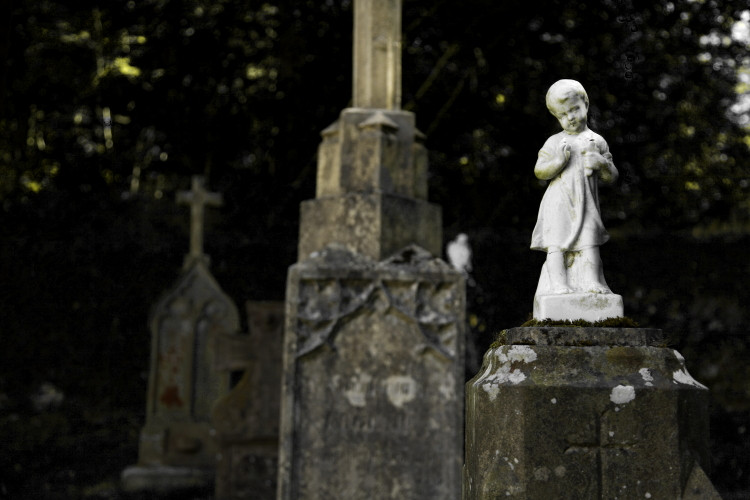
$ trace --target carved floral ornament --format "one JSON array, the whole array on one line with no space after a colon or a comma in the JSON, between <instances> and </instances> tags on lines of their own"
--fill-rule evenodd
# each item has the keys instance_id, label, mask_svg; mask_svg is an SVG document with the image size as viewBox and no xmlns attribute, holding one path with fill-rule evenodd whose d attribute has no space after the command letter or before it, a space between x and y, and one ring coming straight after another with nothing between
<instances>
[{"instance_id":1,"label":"carved floral ornament","mask_svg":"<svg viewBox=\"0 0 750 500\"><path fill-rule=\"evenodd\" d=\"M374 311L381 315L394 315L403 320L417 325L425 340L425 348L430 348L449 360L454 359L456 354L456 336L460 330L456 301L461 300L459 290L460 278L444 264L436 269L434 264L441 261L433 259L422 248L413 254L423 267L427 265L440 273L425 279L414 279L414 273L399 271L399 265L404 265L403 257L413 250L407 249L396 256L368 269L361 269L340 277L325 276L326 272L319 272L314 276L303 276L298 287L297 329L298 339L297 356L303 356L326 344L335 350L335 337L343 324L359 315Z\"/></svg>"}]
</instances>

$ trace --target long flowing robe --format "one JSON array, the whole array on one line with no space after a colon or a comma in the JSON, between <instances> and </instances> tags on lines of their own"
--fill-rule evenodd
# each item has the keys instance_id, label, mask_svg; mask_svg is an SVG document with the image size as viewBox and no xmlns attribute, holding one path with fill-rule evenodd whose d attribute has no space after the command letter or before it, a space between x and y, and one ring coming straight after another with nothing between
<instances>
[{"instance_id":1,"label":"long flowing robe","mask_svg":"<svg viewBox=\"0 0 750 500\"><path fill-rule=\"evenodd\" d=\"M590 148L591 140L597 151L611 163L611 155L606 141L598 134L587 129L578 135L572 135L561 132L550 137L539 152L537 163L551 161L560 149L560 144L564 139L570 146L570 158L565 168L551 180L543 197L540 205L537 222L532 235L531 249L547 252L551 247L566 251L576 251L605 243L610 238L602 223L598 195L598 173L587 176L585 171L582 153Z\"/></svg>"}]
</instances>

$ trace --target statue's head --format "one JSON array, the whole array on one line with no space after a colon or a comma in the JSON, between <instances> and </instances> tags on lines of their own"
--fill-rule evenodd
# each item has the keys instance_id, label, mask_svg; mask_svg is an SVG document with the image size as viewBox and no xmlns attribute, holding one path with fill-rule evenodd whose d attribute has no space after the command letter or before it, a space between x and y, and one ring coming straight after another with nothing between
<instances>
[{"instance_id":1,"label":"statue's head","mask_svg":"<svg viewBox=\"0 0 750 500\"><path fill-rule=\"evenodd\" d=\"M558 120L564 130L570 134L577 134L583 132L587 127L587 116L589 105L588 97L585 90L581 84L574 80L563 79L557 82L551 86L547 93L546 100L547 106L549 110Z\"/></svg>"},{"instance_id":2,"label":"statue's head","mask_svg":"<svg viewBox=\"0 0 750 500\"><path fill-rule=\"evenodd\" d=\"M554 83L549 89L546 95L546 103L547 107L553 115L557 115L555 111L558 106L569 100L573 95L581 98L585 103L587 109L589 105L589 100L586 92L583 86L577 81L569 79L561 79Z\"/></svg>"}]
</instances>

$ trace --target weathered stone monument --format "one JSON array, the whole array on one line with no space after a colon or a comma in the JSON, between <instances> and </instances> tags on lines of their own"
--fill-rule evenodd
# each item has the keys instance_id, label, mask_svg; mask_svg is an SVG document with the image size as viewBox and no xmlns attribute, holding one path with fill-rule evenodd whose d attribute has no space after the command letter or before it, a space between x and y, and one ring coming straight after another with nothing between
<instances>
[{"instance_id":1,"label":"weathered stone monument","mask_svg":"<svg viewBox=\"0 0 750 500\"><path fill-rule=\"evenodd\" d=\"M510 498L534 500L559 499L719 499L705 471L709 467L707 389L691 377L679 352L666 347L666 339L661 330L640 328L548 327L513 328L505 331L485 355L481 370L466 386L466 453L463 500ZM544 198L531 246L548 252L534 304L534 318L558 320L581 319L593 321L622 315L622 302L604 282L597 246L607 240L599 213L596 177L612 180L617 174L603 139L586 128L587 99L581 85L564 79L551 87L547 103L565 130L549 139L540 152L536 170L538 177L552 179Z\"/></svg>"},{"instance_id":2,"label":"weathered stone monument","mask_svg":"<svg viewBox=\"0 0 750 500\"><path fill-rule=\"evenodd\" d=\"M191 191L178 193L178 202L189 204L191 208L191 227L190 252L185 258L181 275L171 289L164 294L151 312L150 325L152 337L151 358L147 399L146 422L140 434L138 464L123 471L122 479L125 490L149 490L166 491L185 488L208 487L213 484L216 448L211 423L211 409L214 401L229 390L229 372L215 369L218 363L216 347L217 339L224 335L236 334L239 330L239 319L236 306L222 290L208 269L209 258L203 253L203 210L206 205L216 206L222 202L219 194L206 192L201 177L193 177Z\"/></svg>"},{"instance_id":3,"label":"weathered stone monument","mask_svg":"<svg viewBox=\"0 0 750 500\"><path fill-rule=\"evenodd\" d=\"M279 413L282 364L281 359L284 324L284 302L248 301L246 305L249 335L225 335L219 345L219 369L234 372L243 372L242 377L234 388L215 403L212 415L218 445L215 500L238 500L242 499L271 500L276 496L279 430Z\"/></svg>"},{"instance_id":4,"label":"weathered stone monument","mask_svg":"<svg viewBox=\"0 0 750 500\"><path fill-rule=\"evenodd\" d=\"M638 498L719 499L705 473L709 465L707 390L690 376L679 353L663 346L666 342L661 330L629 328L548 328L514 328L506 331L502 343L487 350L480 372L467 385L466 448L464 500L505 498L532 499L634 499Z\"/></svg>"},{"instance_id":5,"label":"weathered stone monument","mask_svg":"<svg viewBox=\"0 0 750 500\"><path fill-rule=\"evenodd\" d=\"M357 0L355 4L354 65L354 107L343 110L338 120L322 132L323 140L319 148L316 193L316 199L303 202L301 208L299 256L303 258L332 242L343 244L350 250L378 260L415 242L436 256L442 249L442 221L440 208L427 202L427 153L422 143L423 135L415 128L415 114L400 110L401 2L396 0L381 2L370 0Z\"/></svg>"},{"instance_id":6,"label":"weathered stone monument","mask_svg":"<svg viewBox=\"0 0 750 500\"><path fill-rule=\"evenodd\" d=\"M460 494L460 465L462 453L465 289L462 275L437 258L442 246L441 209L427 202L427 158L413 114L400 110L400 51L401 1L355 0L354 107L343 111L338 121L323 131L318 156L317 198L302 204L298 263L290 268L287 285L279 465L278 499L456 499Z\"/></svg>"}]
</instances>

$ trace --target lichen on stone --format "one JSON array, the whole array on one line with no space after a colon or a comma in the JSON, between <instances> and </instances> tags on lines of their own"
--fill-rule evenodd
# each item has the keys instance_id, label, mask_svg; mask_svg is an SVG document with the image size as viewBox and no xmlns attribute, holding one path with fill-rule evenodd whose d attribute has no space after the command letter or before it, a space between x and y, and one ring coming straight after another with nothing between
<instances>
[{"instance_id":1,"label":"lichen on stone","mask_svg":"<svg viewBox=\"0 0 750 500\"><path fill-rule=\"evenodd\" d=\"M574 327L621 328L638 328L639 324L631 318L625 317L619 317L615 318L609 318L601 321L591 322L582 319L572 320L560 320L544 319L540 320L532 318L521 325L521 327Z\"/></svg>"},{"instance_id":2,"label":"lichen on stone","mask_svg":"<svg viewBox=\"0 0 750 500\"><path fill-rule=\"evenodd\" d=\"M506 345L507 337L507 330L501 330L497 335L495 341L491 343L490 348L490 349L494 349L503 345Z\"/></svg>"},{"instance_id":3,"label":"lichen on stone","mask_svg":"<svg viewBox=\"0 0 750 500\"><path fill-rule=\"evenodd\" d=\"M611 390L610 397L610 401L616 404L621 405L626 404L634 400L636 396L634 387L629 385L618 385Z\"/></svg>"}]
</instances>

